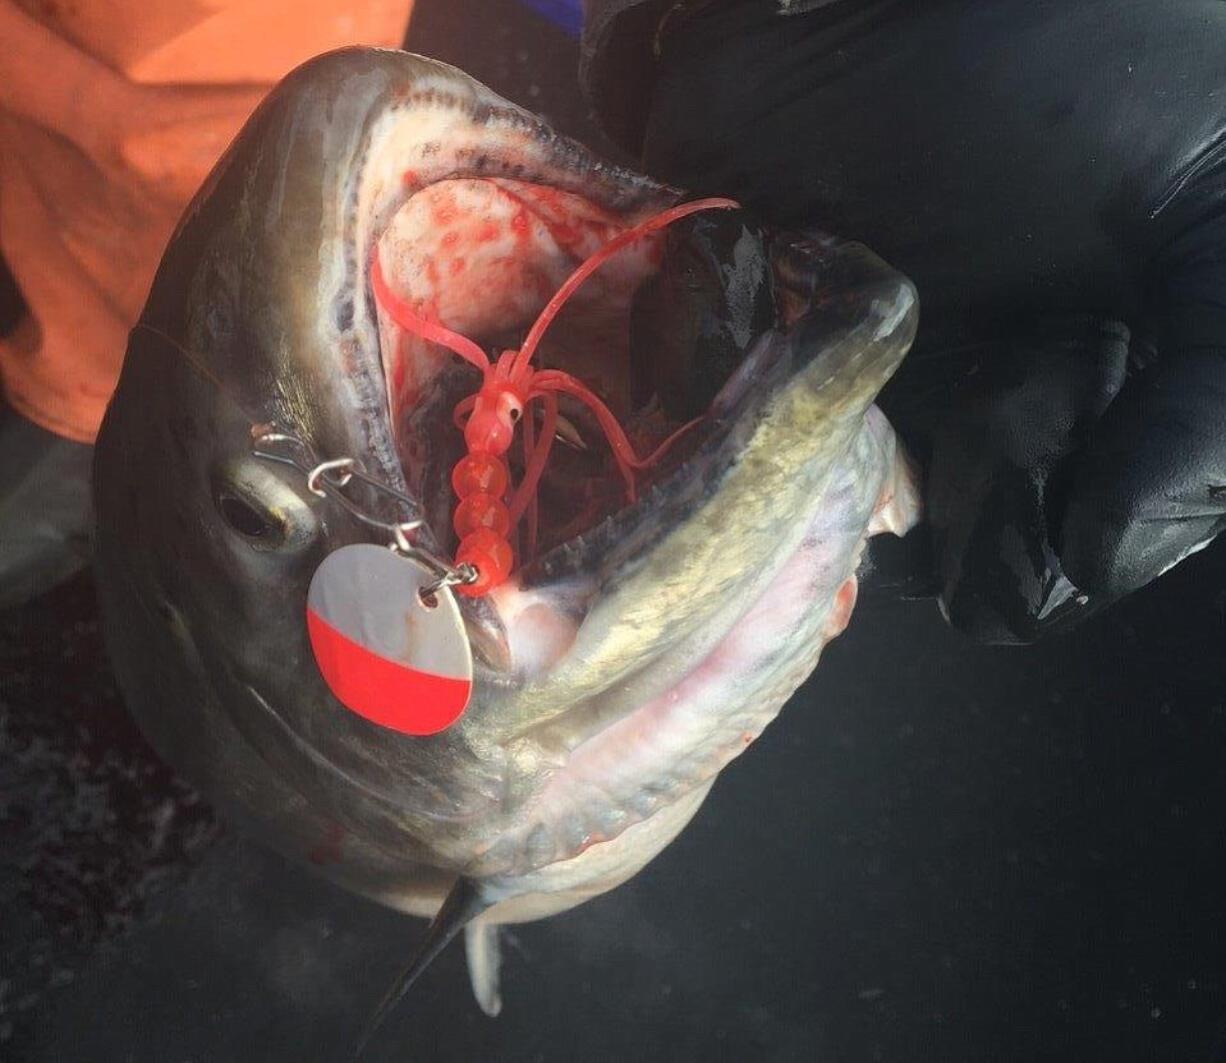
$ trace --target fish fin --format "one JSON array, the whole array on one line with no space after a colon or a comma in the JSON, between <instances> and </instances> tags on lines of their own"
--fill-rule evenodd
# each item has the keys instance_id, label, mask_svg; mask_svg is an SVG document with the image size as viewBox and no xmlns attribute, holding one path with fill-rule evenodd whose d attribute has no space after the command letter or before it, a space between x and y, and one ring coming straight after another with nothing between
<instances>
[{"instance_id":1,"label":"fish fin","mask_svg":"<svg viewBox=\"0 0 1226 1063\"><path fill-rule=\"evenodd\" d=\"M476 884L462 876L451 889L431 923L411 960L389 989L364 1028L354 1054L355 1060L360 1057L372 1038L423 972L469 922L490 906L490 902L482 897Z\"/></svg>"},{"instance_id":2,"label":"fish fin","mask_svg":"<svg viewBox=\"0 0 1226 1063\"><path fill-rule=\"evenodd\" d=\"M502 1004L500 992L500 928L496 923L472 922L465 929L465 946L471 985L477 1002L484 1014L491 1018L497 1017L501 1010Z\"/></svg>"}]
</instances>

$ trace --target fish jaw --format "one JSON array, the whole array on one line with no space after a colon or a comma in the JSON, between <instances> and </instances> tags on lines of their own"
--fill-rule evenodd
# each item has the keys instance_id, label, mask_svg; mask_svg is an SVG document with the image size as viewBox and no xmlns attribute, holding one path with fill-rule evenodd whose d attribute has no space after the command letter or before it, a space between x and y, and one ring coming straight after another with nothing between
<instances>
[{"instance_id":1,"label":"fish jaw","mask_svg":"<svg viewBox=\"0 0 1226 1063\"><path fill-rule=\"evenodd\" d=\"M618 682L652 658L674 652L683 639L725 613L727 601L755 599L799 542L844 454L859 431L876 394L901 361L915 332L917 301L912 286L860 246L832 240L790 249L793 267L802 262L806 280L788 291L801 299L805 289L842 281L841 307L804 316L786 333L768 333L757 344L770 349L768 378L737 404L726 430L654 496L612 520L604 544L587 544L559 575L547 570L543 582L555 581L557 599L578 598L596 587L570 649L541 682L525 687L532 706L523 715L505 707L501 722L513 732L542 723ZM516 608L508 594L500 603L505 610ZM582 568L585 579L573 580L575 568Z\"/></svg>"},{"instance_id":2,"label":"fish jaw","mask_svg":"<svg viewBox=\"0 0 1226 1063\"><path fill-rule=\"evenodd\" d=\"M873 534L906 534L922 516L912 466L884 415L874 406L833 476L802 537L757 601L732 605L714 643L697 635L677 650L685 665L679 678L667 675L667 689L554 758L555 769L496 842L465 869L490 907L482 921L496 925L526 922L558 914L627 882L670 844L698 812L720 771L752 744L818 664L822 649L849 624L857 593L856 573L867 539ZM392 889L378 896L383 903L420 915L432 915L441 899ZM546 730L512 745L512 754L539 764L542 745L565 740L565 734Z\"/></svg>"}]
</instances>

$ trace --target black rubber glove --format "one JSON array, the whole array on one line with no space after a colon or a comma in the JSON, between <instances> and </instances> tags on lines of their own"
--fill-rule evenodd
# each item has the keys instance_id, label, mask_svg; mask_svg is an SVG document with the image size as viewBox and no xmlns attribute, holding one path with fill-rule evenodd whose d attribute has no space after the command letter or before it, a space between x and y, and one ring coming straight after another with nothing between
<instances>
[{"instance_id":1,"label":"black rubber glove","mask_svg":"<svg viewBox=\"0 0 1226 1063\"><path fill-rule=\"evenodd\" d=\"M767 219L790 227L817 227L863 241L918 283L922 322L916 347L881 403L926 467L926 502L935 587L950 622L986 641L1026 641L1138 588L1211 539L1226 523L1226 8L1220 0L845 0L804 15L780 16L774 0L709 0L666 22L660 33L642 145L646 169L698 192L734 195Z\"/></svg>"}]
</instances>

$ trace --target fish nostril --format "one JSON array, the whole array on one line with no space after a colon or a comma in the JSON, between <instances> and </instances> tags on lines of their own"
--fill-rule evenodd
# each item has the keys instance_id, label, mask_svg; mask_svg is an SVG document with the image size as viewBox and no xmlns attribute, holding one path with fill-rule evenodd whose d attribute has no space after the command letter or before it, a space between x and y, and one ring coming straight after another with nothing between
<instances>
[{"instance_id":1,"label":"fish nostril","mask_svg":"<svg viewBox=\"0 0 1226 1063\"><path fill-rule=\"evenodd\" d=\"M237 495L222 493L217 500L218 509L226 523L237 532L249 538L264 541L274 538L279 532L278 524L247 501Z\"/></svg>"}]
</instances>

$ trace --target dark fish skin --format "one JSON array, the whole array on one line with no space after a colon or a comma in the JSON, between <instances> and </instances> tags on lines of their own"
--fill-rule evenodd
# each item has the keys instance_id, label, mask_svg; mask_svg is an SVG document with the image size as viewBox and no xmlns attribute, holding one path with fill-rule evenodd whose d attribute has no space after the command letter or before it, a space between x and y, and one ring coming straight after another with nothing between
<instances>
[{"instance_id":1,"label":"dark fish skin","mask_svg":"<svg viewBox=\"0 0 1226 1063\"><path fill-rule=\"evenodd\" d=\"M495 927L561 911L626 881L673 839L701 804L715 777L772 719L848 619L864 537L877 529L903 530L916 520L913 493L874 397L906 354L918 308L911 285L861 246L835 240L771 237L768 286L761 262L747 266L745 328L757 328L768 287L775 310L770 326L739 347L744 357L697 453L633 505L528 567L492 596L462 606L476 665L471 705L453 728L425 739L383 730L342 707L321 681L303 624L307 587L322 559L342 545L382 540L334 502L310 494L300 473L253 457L253 433L269 425L305 441L318 456L357 456L371 475L404 490L375 311L364 272L387 222L414 192L445 179L502 177L574 192L629 223L676 203L682 193L603 162L454 69L407 53L354 49L319 57L290 75L262 105L188 210L160 266L98 441L94 471L99 589L109 649L129 707L160 754L269 845L350 889L416 915L432 916L461 877L474 898L468 947L478 999L492 1011L497 1000ZM698 260L724 277L743 237L698 229ZM374 494L362 503L385 521L429 511L418 497L404 510ZM684 343L702 347L719 312L704 305ZM440 404L437 431L453 431Z\"/></svg>"}]
</instances>

